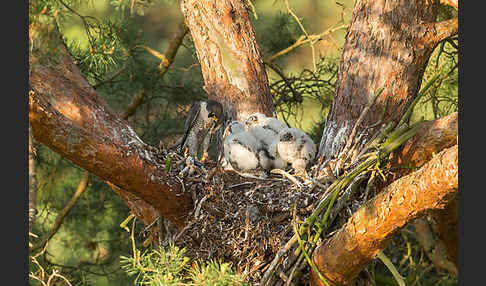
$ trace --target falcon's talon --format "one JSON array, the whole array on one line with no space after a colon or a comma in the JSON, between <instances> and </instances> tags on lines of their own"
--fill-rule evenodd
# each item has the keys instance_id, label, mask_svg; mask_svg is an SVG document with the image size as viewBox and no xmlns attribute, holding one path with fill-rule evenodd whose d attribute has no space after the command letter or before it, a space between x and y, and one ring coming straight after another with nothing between
<instances>
[{"instance_id":1,"label":"falcon's talon","mask_svg":"<svg viewBox=\"0 0 486 286\"><path fill-rule=\"evenodd\" d=\"M204 151L203 155L200 160L202 163L205 163L208 157L208 152Z\"/></svg>"}]
</instances>

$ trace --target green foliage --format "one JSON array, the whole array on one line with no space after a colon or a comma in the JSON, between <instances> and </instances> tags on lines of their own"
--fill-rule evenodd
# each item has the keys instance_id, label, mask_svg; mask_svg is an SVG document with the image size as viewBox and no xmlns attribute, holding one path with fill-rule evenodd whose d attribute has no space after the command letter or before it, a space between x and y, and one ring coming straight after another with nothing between
<instances>
[{"instance_id":1,"label":"green foliage","mask_svg":"<svg viewBox=\"0 0 486 286\"><path fill-rule=\"evenodd\" d=\"M260 17L258 21L254 21L255 29L264 29L265 33L256 34L257 41L261 46L263 55L271 55L293 44L299 37L301 33L298 25L288 12L278 11L275 16L271 15L264 17ZM278 37L270 37L267 35L278 35Z\"/></svg>"},{"instance_id":2,"label":"green foliage","mask_svg":"<svg viewBox=\"0 0 486 286\"><path fill-rule=\"evenodd\" d=\"M312 128L325 120L331 104L335 89L335 85L337 77L338 60L335 58L320 58L316 65L316 71L309 69L304 69L295 75L291 74L288 75L280 74L280 78L272 81L270 86L274 100L275 106L279 119L283 120L289 125L302 129L312 134ZM320 134L318 139L314 141L319 142ZM310 115L315 114L314 118Z\"/></svg>"},{"instance_id":3,"label":"green foliage","mask_svg":"<svg viewBox=\"0 0 486 286\"><path fill-rule=\"evenodd\" d=\"M154 286L159 285L217 285L221 286L226 285L247 285L240 276L235 273L230 264L215 260L206 261L196 260L191 262L189 258L185 256L185 250L171 244L165 249L161 247L156 249L144 251L142 254L136 254L130 257L124 256L121 257L121 266L129 276L135 276L135 285L150 285Z\"/></svg>"},{"instance_id":4,"label":"green foliage","mask_svg":"<svg viewBox=\"0 0 486 286\"><path fill-rule=\"evenodd\" d=\"M219 286L230 285L249 285L248 283L244 282L242 278L232 269L230 264L221 262L220 260L211 260L207 262L200 260L193 263L192 268L189 274L192 280L191 285L203 285L208 286L215 285Z\"/></svg>"},{"instance_id":5,"label":"green foliage","mask_svg":"<svg viewBox=\"0 0 486 286\"><path fill-rule=\"evenodd\" d=\"M416 121L422 117L427 120L431 120L436 119L454 112L458 111L458 37L453 37L442 42L438 45L432 54L423 76L422 87L434 76L440 76L434 84L423 97L418 104L412 117L412 121Z\"/></svg>"},{"instance_id":6,"label":"green foliage","mask_svg":"<svg viewBox=\"0 0 486 286\"><path fill-rule=\"evenodd\" d=\"M184 256L184 249L181 249L171 244L167 251L162 248L151 250L146 250L141 254L134 257L121 256L121 267L131 276L136 276L134 283L141 285L180 285L184 279L184 273L188 268L187 263L189 259Z\"/></svg>"},{"instance_id":7,"label":"green foliage","mask_svg":"<svg viewBox=\"0 0 486 286\"><path fill-rule=\"evenodd\" d=\"M405 278L405 285L438 285L447 286L458 285L458 279L446 271L435 267L427 257L422 247L418 242L417 236L412 225L407 225L396 235L392 238L388 246L383 252L389 257L391 261L397 269L401 276ZM398 285L384 264L378 260L374 260L366 269L376 284L377 286L394 285Z\"/></svg>"}]
</instances>

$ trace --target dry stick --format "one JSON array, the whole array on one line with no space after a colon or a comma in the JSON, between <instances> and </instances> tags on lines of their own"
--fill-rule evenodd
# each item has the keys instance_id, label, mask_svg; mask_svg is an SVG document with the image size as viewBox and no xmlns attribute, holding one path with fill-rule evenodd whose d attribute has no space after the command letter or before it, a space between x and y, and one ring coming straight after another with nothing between
<instances>
[{"instance_id":1,"label":"dry stick","mask_svg":"<svg viewBox=\"0 0 486 286\"><path fill-rule=\"evenodd\" d=\"M297 238L295 234L294 234L290 240L286 243L284 247L281 248L271 263L269 268L265 271L264 275L261 280L260 283L261 286L267 285L267 283L266 283L270 277L271 274L273 274L276 267L278 263L285 253L294 245L297 240Z\"/></svg>"},{"instance_id":2,"label":"dry stick","mask_svg":"<svg viewBox=\"0 0 486 286\"><path fill-rule=\"evenodd\" d=\"M304 32L306 38L310 40L310 42L309 44L311 48L314 72L317 70L316 66L315 53L314 42L313 40L309 38L309 35L303 26L303 25L297 15L292 11L288 2L288 0L285 0L286 7L288 11L294 18L303 32Z\"/></svg>"},{"instance_id":3,"label":"dry stick","mask_svg":"<svg viewBox=\"0 0 486 286\"><path fill-rule=\"evenodd\" d=\"M75 193L68 203L58 215L56 218L54 226L40 242L31 248L29 248L29 252L32 252L40 248L44 247L47 243L58 230L61 226L65 217L76 203L80 196L84 193L87 188L88 183L89 179L89 172L85 172L79 184Z\"/></svg>"},{"instance_id":4,"label":"dry stick","mask_svg":"<svg viewBox=\"0 0 486 286\"><path fill-rule=\"evenodd\" d=\"M368 113L370 109L374 104L379 95L383 92L384 88L379 88L364 108L359 117L355 123L351 132L348 138L345 146L337 158L341 158L341 160L338 160L337 167L335 168L339 169L344 163L348 156L347 155L347 151L348 153L350 147L353 142L356 135L357 130L363 120ZM342 159L343 155L346 158Z\"/></svg>"},{"instance_id":5,"label":"dry stick","mask_svg":"<svg viewBox=\"0 0 486 286\"><path fill-rule=\"evenodd\" d=\"M140 88L136 95L133 97L130 103L127 107L127 109L119 116L123 119L126 120L135 113L136 110L141 104L145 95L144 89L142 88Z\"/></svg>"},{"instance_id":6,"label":"dry stick","mask_svg":"<svg viewBox=\"0 0 486 286\"><path fill-rule=\"evenodd\" d=\"M322 40L325 36L330 35L330 34L342 29L346 29L350 26L347 24L343 24L333 28L330 28L322 33L321 34L305 36L301 36L294 44L281 51L277 53L265 60L267 62L271 62L275 60L277 58L292 51L293 50L311 41L315 41L316 42Z\"/></svg>"}]
</instances>

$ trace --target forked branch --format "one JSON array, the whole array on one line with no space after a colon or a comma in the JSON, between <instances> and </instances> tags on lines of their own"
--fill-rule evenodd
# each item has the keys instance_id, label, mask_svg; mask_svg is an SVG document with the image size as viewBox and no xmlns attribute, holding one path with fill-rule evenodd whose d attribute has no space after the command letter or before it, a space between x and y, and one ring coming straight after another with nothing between
<instances>
[{"instance_id":1,"label":"forked branch","mask_svg":"<svg viewBox=\"0 0 486 286\"><path fill-rule=\"evenodd\" d=\"M424 215L426 211L443 208L456 196L458 188L458 147L456 145L442 151L419 170L411 174L401 178L392 183L373 199L360 208L334 236L318 247L313 256L313 261L321 273L331 285L344 285L354 280L360 271L375 258L378 253L385 248L390 237L411 220ZM323 285L316 273L311 272L311 285Z\"/></svg>"}]
</instances>

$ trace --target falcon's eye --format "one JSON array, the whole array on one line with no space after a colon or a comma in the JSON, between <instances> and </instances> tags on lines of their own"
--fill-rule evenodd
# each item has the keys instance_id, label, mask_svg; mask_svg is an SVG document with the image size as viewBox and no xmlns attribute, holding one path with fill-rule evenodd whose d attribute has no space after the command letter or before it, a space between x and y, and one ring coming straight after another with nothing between
<instances>
[{"instance_id":1,"label":"falcon's eye","mask_svg":"<svg viewBox=\"0 0 486 286\"><path fill-rule=\"evenodd\" d=\"M209 118L213 118L216 117L214 113L215 112L210 112L208 115Z\"/></svg>"},{"instance_id":2,"label":"falcon's eye","mask_svg":"<svg viewBox=\"0 0 486 286\"><path fill-rule=\"evenodd\" d=\"M250 119L250 121L257 121L257 117L256 116L252 116L248 119Z\"/></svg>"},{"instance_id":3,"label":"falcon's eye","mask_svg":"<svg viewBox=\"0 0 486 286\"><path fill-rule=\"evenodd\" d=\"M293 138L292 134L290 133L284 133L281 137L281 141L291 141Z\"/></svg>"}]
</instances>

